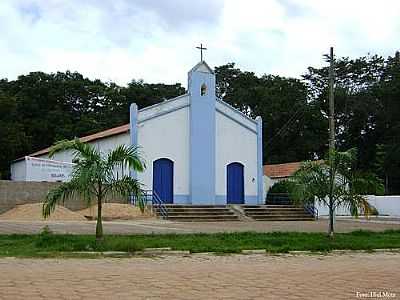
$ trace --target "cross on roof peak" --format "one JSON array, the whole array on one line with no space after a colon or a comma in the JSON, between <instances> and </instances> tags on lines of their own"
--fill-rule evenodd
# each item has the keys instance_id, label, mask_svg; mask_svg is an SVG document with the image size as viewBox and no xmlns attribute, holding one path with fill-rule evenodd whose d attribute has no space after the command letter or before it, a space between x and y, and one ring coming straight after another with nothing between
<instances>
[{"instance_id":1,"label":"cross on roof peak","mask_svg":"<svg viewBox=\"0 0 400 300\"><path fill-rule=\"evenodd\" d=\"M207 50L207 48L203 47L202 43L201 43L199 48L199 46L195 47L200 50L201 58L201 62L203 62L203 50Z\"/></svg>"}]
</instances>

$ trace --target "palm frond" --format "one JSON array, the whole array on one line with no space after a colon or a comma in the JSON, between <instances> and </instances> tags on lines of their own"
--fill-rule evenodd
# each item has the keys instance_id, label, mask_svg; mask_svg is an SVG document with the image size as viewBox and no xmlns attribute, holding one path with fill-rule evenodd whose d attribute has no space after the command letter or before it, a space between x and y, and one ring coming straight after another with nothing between
<instances>
[{"instance_id":1,"label":"palm frond","mask_svg":"<svg viewBox=\"0 0 400 300\"><path fill-rule=\"evenodd\" d=\"M111 194L115 196L120 196L128 198L128 197L134 195L132 196L138 197L141 195L142 191L142 185L138 180L126 175L121 177L121 178L108 183L105 187L105 192L109 194Z\"/></svg>"},{"instance_id":2,"label":"palm frond","mask_svg":"<svg viewBox=\"0 0 400 300\"><path fill-rule=\"evenodd\" d=\"M90 161L100 161L101 157L100 153L96 148L89 144L83 142L76 138L77 139L71 140L63 140L56 143L50 148L49 155L50 158L54 156L57 152L61 151L72 150L74 157L78 159L82 159Z\"/></svg>"},{"instance_id":3,"label":"palm frond","mask_svg":"<svg viewBox=\"0 0 400 300\"><path fill-rule=\"evenodd\" d=\"M143 172L146 166L141 156L139 151L139 147L120 145L108 154L107 161L107 165L110 167L127 167L136 171Z\"/></svg>"},{"instance_id":4,"label":"palm frond","mask_svg":"<svg viewBox=\"0 0 400 300\"><path fill-rule=\"evenodd\" d=\"M47 218L55 209L57 204L73 197L79 190L79 186L73 181L69 181L71 182L66 182L61 184L61 185L56 188L49 191L43 204L42 209L42 213L45 218Z\"/></svg>"}]
</instances>

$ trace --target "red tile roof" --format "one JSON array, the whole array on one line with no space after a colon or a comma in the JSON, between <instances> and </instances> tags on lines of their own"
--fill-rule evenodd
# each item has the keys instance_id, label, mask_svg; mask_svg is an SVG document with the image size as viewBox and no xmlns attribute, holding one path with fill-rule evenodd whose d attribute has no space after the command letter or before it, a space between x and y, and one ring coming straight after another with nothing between
<instances>
[{"instance_id":1,"label":"red tile roof","mask_svg":"<svg viewBox=\"0 0 400 300\"><path fill-rule=\"evenodd\" d=\"M289 177L295 173L301 166L302 162L293 162L291 163L276 164L264 165L263 167L264 171L264 175L265 175L271 178L280 178Z\"/></svg>"},{"instance_id":2,"label":"red tile roof","mask_svg":"<svg viewBox=\"0 0 400 300\"><path fill-rule=\"evenodd\" d=\"M96 140L115 135L120 134L127 132L129 132L129 124L125 124L125 125L120 126L109 129L90 135L79 138L80 141L84 142L88 142ZM33 153L28 156L33 156L33 157L49 153L50 147L43 149Z\"/></svg>"},{"instance_id":3,"label":"red tile roof","mask_svg":"<svg viewBox=\"0 0 400 300\"><path fill-rule=\"evenodd\" d=\"M265 175L271 178L284 178L292 176L302 165L303 162L292 162L290 163L263 165L264 175ZM315 162L320 163L324 162L322 161L324 160L318 160Z\"/></svg>"}]
</instances>

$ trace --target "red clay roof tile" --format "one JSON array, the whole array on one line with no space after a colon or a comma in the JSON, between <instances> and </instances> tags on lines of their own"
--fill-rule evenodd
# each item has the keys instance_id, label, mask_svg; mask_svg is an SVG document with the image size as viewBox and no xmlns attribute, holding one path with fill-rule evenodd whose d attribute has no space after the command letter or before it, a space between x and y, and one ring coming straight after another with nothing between
<instances>
[{"instance_id":1,"label":"red clay roof tile","mask_svg":"<svg viewBox=\"0 0 400 300\"><path fill-rule=\"evenodd\" d=\"M129 124L125 124L120 126L109 129L90 135L79 138L80 141L84 142L88 142L96 140L115 135L127 132L129 132ZM49 153L50 147L43 149L33 153L28 156L33 156L33 157Z\"/></svg>"}]
</instances>

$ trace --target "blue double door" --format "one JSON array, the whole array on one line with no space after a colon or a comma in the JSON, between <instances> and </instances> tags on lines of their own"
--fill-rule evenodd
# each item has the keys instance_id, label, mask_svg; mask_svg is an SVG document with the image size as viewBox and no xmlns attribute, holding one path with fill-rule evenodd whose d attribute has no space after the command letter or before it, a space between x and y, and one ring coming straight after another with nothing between
<instances>
[{"instance_id":1,"label":"blue double door","mask_svg":"<svg viewBox=\"0 0 400 300\"><path fill-rule=\"evenodd\" d=\"M157 193L157 194L164 203L171 204L173 203L173 177L174 173L173 166L173 161L165 158L161 158L153 162L153 192Z\"/></svg>"},{"instance_id":2,"label":"blue double door","mask_svg":"<svg viewBox=\"0 0 400 300\"><path fill-rule=\"evenodd\" d=\"M244 204L244 167L241 163L235 162L227 165L227 204Z\"/></svg>"}]
</instances>

